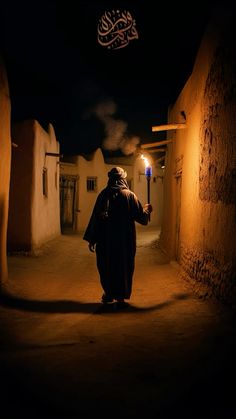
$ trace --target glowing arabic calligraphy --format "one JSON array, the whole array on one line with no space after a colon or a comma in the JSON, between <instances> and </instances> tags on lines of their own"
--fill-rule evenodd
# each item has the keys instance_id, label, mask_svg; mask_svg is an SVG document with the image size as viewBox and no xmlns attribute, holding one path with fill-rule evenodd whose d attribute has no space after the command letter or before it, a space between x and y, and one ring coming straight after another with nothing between
<instances>
[{"instance_id":1,"label":"glowing arabic calligraphy","mask_svg":"<svg viewBox=\"0 0 236 419\"><path fill-rule=\"evenodd\" d=\"M113 50L123 48L127 46L132 39L138 39L138 33L135 27L136 23L133 19L129 11L112 10L105 12L103 16L99 20L97 30L98 35L97 39L99 44L108 49Z\"/></svg>"}]
</instances>

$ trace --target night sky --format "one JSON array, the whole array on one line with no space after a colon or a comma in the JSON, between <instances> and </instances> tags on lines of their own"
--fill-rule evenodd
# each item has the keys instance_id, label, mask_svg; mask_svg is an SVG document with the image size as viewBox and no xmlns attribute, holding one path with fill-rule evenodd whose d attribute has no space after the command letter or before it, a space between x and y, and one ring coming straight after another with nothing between
<instances>
[{"instance_id":1,"label":"night sky","mask_svg":"<svg viewBox=\"0 0 236 419\"><path fill-rule=\"evenodd\" d=\"M1 51L7 69L12 109L12 122L30 118L37 119L45 129L50 121L54 127L62 153L88 153L103 145L104 138L118 127L121 136L145 143L162 139L163 133L151 133L151 126L166 122L168 105L174 102L191 73L198 48L212 9L210 2L198 2L194 3L145 1L101 1L97 0L73 1L9 1L1 2ZM125 47L111 50L99 44L97 38L97 28L99 20L105 13L112 10L129 11L138 34L138 39L131 39ZM122 149L118 138L112 150ZM108 114L109 127L106 126Z\"/></svg>"}]
</instances>

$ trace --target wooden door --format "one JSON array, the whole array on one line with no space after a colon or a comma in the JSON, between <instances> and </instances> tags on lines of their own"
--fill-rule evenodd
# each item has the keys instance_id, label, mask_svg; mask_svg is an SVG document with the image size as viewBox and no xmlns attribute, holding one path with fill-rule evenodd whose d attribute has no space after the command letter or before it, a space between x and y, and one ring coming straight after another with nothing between
<instances>
[{"instance_id":1,"label":"wooden door","mask_svg":"<svg viewBox=\"0 0 236 419\"><path fill-rule=\"evenodd\" d=\"M77 177L75 176L62 175L60 178L60 216L61 226L62 230L68 228L75 229L75 211L76 201L77 181Z\"/></svg>"}]
</instances>

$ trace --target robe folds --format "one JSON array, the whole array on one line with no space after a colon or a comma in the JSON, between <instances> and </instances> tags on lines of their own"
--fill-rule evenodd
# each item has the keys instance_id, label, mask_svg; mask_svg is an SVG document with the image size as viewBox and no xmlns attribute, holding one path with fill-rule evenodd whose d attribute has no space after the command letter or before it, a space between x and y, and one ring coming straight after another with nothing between
<instances>
[{"instance_id":1,"label":"robe folds","mask_svg":"<svg viewBox=\"0 0 236 419\"><path fill-rule=\"evenodd\" d=\"M107 186L98 196L93 209L92 214L85 232L83 238L90 243L95 244L97 267L100 277L100 282L105 294L114 299L130 299L132 288L132 282L135 264L136 244L136 235L135 222L144 225L148 225L149 213L142 205L135 194L127 187L111 187Z\"/></svg>"}]
</instances>

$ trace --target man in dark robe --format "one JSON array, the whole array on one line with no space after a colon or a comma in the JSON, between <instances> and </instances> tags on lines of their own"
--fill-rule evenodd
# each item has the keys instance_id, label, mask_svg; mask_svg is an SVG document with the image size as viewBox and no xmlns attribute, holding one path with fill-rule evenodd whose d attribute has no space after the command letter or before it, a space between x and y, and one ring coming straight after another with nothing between
<instances>
[{"instance_id":1,"label":"man in dark robe","mask_svg":"<svg viewBox=\"0 0 236 419\"><path fill-rule=\"evenodd\" d=\"M152 208L151 204L142 205L135 194L129 188L126 178L127 174L121 167L114 167L108 174L108 180L107 187L101 191L96 200L92 214L84 235L83 239L89 242L89 251L96 252L97 266L99 272L101 285L104 292L102 299L102 303L109 303L115 300L118 307L124 307L129 304L124 299L130 299L132 288L132 281L135 263L136 245L136 236L135 221L143 225L147 225Z\"/></svg>"}]
</instances>

